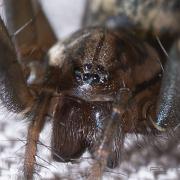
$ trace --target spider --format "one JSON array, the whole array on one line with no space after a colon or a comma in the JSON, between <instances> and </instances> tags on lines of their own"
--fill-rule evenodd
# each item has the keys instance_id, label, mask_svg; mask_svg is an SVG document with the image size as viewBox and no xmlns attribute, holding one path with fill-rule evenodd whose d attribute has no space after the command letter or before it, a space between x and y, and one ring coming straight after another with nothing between
<instances>
[{"instance_id":1,"label":"spider","mask_svg":"<svg viewBox=\"0 0 180 180\"><path fill-rule=\"evenodd\" d=\"M126 133L147 134L157 134L175 128L179 125L179 115L178 111L179 101L178 90L179 76L178 68L179 64L179 12L180 4L179 0L174 0L166 3L164 0L143 2L143 0L125 1L87 1L86 10L82 24L83 28L62 41L58 42L38 2L29 0L18 1L7 0L3 2L7 13L7 31L1 19L0 36L0 98L3 106L12 112L23 114L29 122L24 164L24 179L32 179L36 160L36 154L39 135L47 120L47 114L51 112L53 128L51 142L53 159L60 162L75 162L87 149L95 160L90 172L89 179L101 177L105 167L114 168L119 165L121 158L121 151ZM164 53L170 51L170 56ZM24 24L20 30L16 30ZM9 33L14 35L10 37Z\"/></svg>"}]
</instances>

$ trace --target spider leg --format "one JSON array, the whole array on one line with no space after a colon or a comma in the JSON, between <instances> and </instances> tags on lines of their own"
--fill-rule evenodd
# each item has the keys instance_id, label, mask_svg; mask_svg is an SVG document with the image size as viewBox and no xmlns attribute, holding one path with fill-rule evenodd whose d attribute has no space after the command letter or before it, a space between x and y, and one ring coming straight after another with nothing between
<instances>
[{"instance_id":1,"label":"spider leg","mask_svg":"<svg viewBox=\"0 0 180 180\"><path fill-rule=\"evenodd\" d=\"M7 24L7 28L11 35L16 48L16 51L18 55L18 59L22 67L23 72L27 81L28 85L41 85L43 80L47 65L45 60L46 54L48 50L56 41L56 37L43 11L40 5L39 1L29 0L22 0L16 1L12 0L4 1L6 16Z\"/></svg>"},{"instance_id":2,"label":"spider leg","mask_svg":"<svg viewBox=\"0 0 180 180\"><path fill-rule=\"evenodd\" d=\"M179 114L180 100L180 87L179 89L180 81L180 73L179 69L180 65L180 40L175 43L174 47L172 47L172 50L168 59L167 62L163 78L161 89L157 112L157 118L154 124L156 128L162 131L167 129L169 128L173 128L179 126L180 112Z\"/></svg>"},{"instance_id":3,"label":"spider leg","mask_svg":"<svg viewBox=\"0 0 180 180\"><path fill-rule=\"evenodd\" d=\"M39 135L41 131L44 126L45 122L45 118L49 105L49 103L51 96L45 93L42 93L36 104L34 107L34 112L31 117L30 116L31 121L29 125L28 132L26 148L25 152L24 169L24 177L28 180L32 179L33 177L34 171L34 167L36 160L37 142L38 144Z\"/></svg>"},{"instance_id":4,"label":"spider leg","mask_svg":"<svg viewBox=\"0 0 180 180\"><path fill-rule=\"evenodd\" d=\"M120 149L122 149L122 146L124 137L124 133L121 122L122 117L125 111L125 104L123 105L118 105L118 107L117 108L115 104L110 118L106 125L102 134L102 138L99 138L98 144L95 146L97 147L94 153L95 161L90 170L90 173L88 177L88 180L91 180L95 178L96 177L97 179L101 179L102 176L105 169L107 165L112 168L118 164L120 159L119 155L120 153ZM118 134L119 138L117 138L116 134ZM115 146L114 143L117 143Z\"/></svg>"},{"instance_id":5,"label":"spider leg","mask_svg":"<svg viewBox=\"0 0 180 180\"><path fill-rule=\"evenodd\" d=\"M4 108L5 106L9 111L17 113L23 113L30 120L30 124L28 134L26 150L25 161L25 176L29 178L32 172L32 168L34 167L36 150L36 145L38 140L39 134L45 122L44 118L47 111L46 111L48 106L50 97L47 95L40 95L36 103L30 92L23 78L23 74L21 68L16 59L15 50L4 25L2 20L0 18L0 77L0 99Z\"/></svg>"},{"instance_id":6,"label":"spider leg","mask_svg":"<svg viewBox=\"0 0 180 180\"><path fill-rule=\"evenodd\" d=\"M26 150L24 166L24 171L26 179L32 179L35 160L36 149L37 143L39 136L39 134L45 122L45 118L50 99L50 95L42 93L40 95L36 101L31 92L25 82L22 70L17 60L15 50L7 31L2 20L0 18L0 98L2 106L6 108L11 112L20 113L30 120L30 124L28 133Z\"/></svg>"},{"instance_id":7,"label":"spider leg","mask_svg":"<svg viewBox=\"0 0 180 180\"><path fill-rule=\"evenodd\" d=\"M17 51L20 55L21 59L22 58L27 55L26 51L32 51L33 46L35 48L37 47L42 49L45 51L56 42L56 37L38 1L30 0L21 0L17 1L11 0L4 1L6 15L7 23L8 30L13 37L14 39ZM31 53L29 56L33 55Z\"/></svg>"},{"instance_id":8,"label":"spider leg","mask_svg":"<svg viewBox=\"0 0 180 180\"><path fill-rule=\"evenodd\" d=\"M6 29L2 20L0 18L0 99L4 108L5 106L9 111L17 113L22 112L26 113L31 110L30 109L33 103L34 99L25 83L23 76L22 70L19 64L18 64L16 55L15 50L8 33Z\"/></svg>"}]
</instances>

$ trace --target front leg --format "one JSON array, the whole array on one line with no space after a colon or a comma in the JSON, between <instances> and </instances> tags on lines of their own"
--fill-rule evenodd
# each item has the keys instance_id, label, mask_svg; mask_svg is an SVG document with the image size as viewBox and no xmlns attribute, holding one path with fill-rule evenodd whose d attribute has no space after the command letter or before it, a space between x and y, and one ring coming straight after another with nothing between
<instances>
[{"instance_id":1,"label":"front leg","mask_svg":"<svg viewBox=\"0 0 180 180\"><path fill-rule=\"evenodd\" d=\"M121 98L117 98L112 105L111 111L111 115L109 116L103 116L107 118L102 121L105 121L101 132L100 129L102 128L97 128L99 132L95 132L96 136L98 136L93 143L93 147L90 147L94 157L94 161L89 171L89 173L88 180L99 179L102 177L106 167L113 168L117 167L120 163L121 157L121 152L123 148L124 138L125 132L124 123L123 119L128 107L128 101L130 100L131 96L129 93L124 96L124 94L125 93L121 94ZM124 99L123 96L125 97Z\"/></svg>"},{"instance_id":2,"label":"front leg","mask_svg":"<svg viewBox=\"0 0 180 180\"><path fill-rule=\"evenodd\" d=\"M30 91L26 85L21 67L18 63L14 47L7 31L2 20L0 18L0 99L4 107L5 107L10 111L12 111L16 113L22 112L27 113L31 108L34 101L34 99Z\"/></svg>"},{"instance_id":3,"label":"front leg","mask_svg":"<svg viewBox=\"0 0 180 180\"><path fill-rule=\"evenodd\" d=\"M49 49L56 41L56 37L40 5L39 1L29 0L20 0L16 1L12 0L8 0L4 1L6 15L7 23L7 28L15 43L17 51L20 54L21 58L25 58L23 57L28 55L24 52L30 47L29 51L31 52L33 46L34 48L38 47L44 50L45 51ZM30 58L32 57L32 53L29 53L28 56Z\"/></svg>"},{"instance_id":4,"label":"front leg","mask_svg":"<svg viewBox=\"0 0 180 180\"><path fill-rule=\"evenodd\" d=\"M34 166L36 162L36 158L37 146L39 138L39 135L41 131L44 126L45 122L45 117L49 107L49 102L51 98L50 94L44 93L42 93L38 99L32 110L33 112L29 118L30 122L28 129L27 141L25 153L24 168L24 178L28 180L31 180L33 177L34 172L35 174L35 168Z\"/></svg>"},{"instance_id":5,"label":"front leg","mask_svg":"<svg viewBox=\"0 0 180 180\"><path fill-rule=\"evenodd\" d=\"M11 0L4 1L6 16L7 24L7 28L15 45L16 51L18 55L18 60L22 67L25 78L26 77L28 85L37 85L42 84L43 79L46 67L46 63L44 59L48 50L57 40L55 35L40 5L39 1L29 0L19 0L17 1Z\"/></svg>"},{"instance_id":6,"label":"front leg","mask_svg":"<svg viewBox=\"0 0 180 180\"><path fill-rule=\"evenodd\" d=\"M15 50L7 31L2 20L0 18L0 98L2 106L6 108L8 111L21 114L30 121L30 123L27 140L25 159L24 166L24 175L27 180L32 179L34 170L33 172L35 162L36 148L39 137L39 134L44 125L45 121L45 114L49 106L50 96L48 93L40 93L40 97L34 97L25 82L21 67L18 62L16 57Z\"/></svg>"}]
</instances>

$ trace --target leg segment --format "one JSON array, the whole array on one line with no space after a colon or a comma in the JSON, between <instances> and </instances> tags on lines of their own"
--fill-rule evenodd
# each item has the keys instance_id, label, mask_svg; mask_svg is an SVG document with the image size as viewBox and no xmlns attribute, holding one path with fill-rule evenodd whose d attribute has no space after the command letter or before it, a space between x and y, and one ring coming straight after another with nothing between
<instances>
[{"instance_id":1,"label":"leg segment","mask_svg":"<svg viewBox=\"0 0 180 180\"><path fill-rule=\"evenodd\" d=\"M30 124L28 132L26 151L25 156L24 169L25 179L32 179L36 153L37 145L39 134L44 125L45 121L45 115L49 106L49 103L51 96L45 93L41 93L37 100L34 100L34 98L31 94L24 80L22 71L20 66L17 61L17 58L15 54L15 50L7 32L2 20L0 18L0 98L2 105L12 112L19 113L24 113L24 115L28 117L28 120L30 120Z\"/></svg>"},{"instance_id":2,"label":"leg segment","mask_svg":"<svg viewBox=\"0 0 180 180\"><path fill-rule=\"evenodd\" d=\"M45 117L48 110L50 98L51 98L50 95L46 94L41 94L39 99L38 100L38 101L34 107L34 110L32 115L30 124L28 130L27 142L26 147L25 155L24 168L24 175L25 179L30 180L33 178L34 170L35 167L34 166L36 162L36 157L37 146L39 138L39 135L41 131L44 126L45 122Z\"/></svg>"},{"instance_id":3,"label":"leg segment","mask_svg":"<svg viewBox=\"0 0 180 180\"><path fill-rule=\"evenodd\" d=\"M12 0L4 1L5 6L7 23L7 27L11 35L15 45L17 54L18 54L18 59L22 67L24 75L27 80L28 85L41 85L44 79L44 75L46 68L46 63L44 59L48 50L56 41L56 37L39 3L39 1L35 0L20 0L16 1Z\"/></svg>"},{"instance_id":4,"label":"leg segment","mask_svg":"<svg viewBox=\"0 0 180 180\"><path fill-rule=\"evenodd\" d=\"M164 74L161 90L157 113L157 119L156 119L154 124L156 128L160 130L164 130L168 128L173 128L179 125L180 121L180 115L179 111L180 103L180 87L179 89L180 83L180 73L179 69L180 65L180 40L175 43L175 44L171 51L169 59L167 61L166 68Z\"/></svg>"},{"instance_id":5,"label":"leg segment","mask_svg":"<svg viewBox=\"0 0 180 180\"><path fill-rule=\"evenodd\" d=\"M118 153L118 150L122 149L123 135L123 130L121 126L120 120L124 110L121 112L120 113L115 110L117 109L114 109L112 113L111 117L108 122L103 132L101 140L97 141L98 143L97 148L94 153L95 161L90 170L90 174L88 178L88 180L97 179L101 179L102 176L105 168L107 165L113 167L118 164L120 159L119 155L120 151ZM122 138L119 138L115 137L117 135ZM116 141L116 138L117 138L118 141ZM116 145L114 144L115 142L116 144Z\"/></svg>"},{"instance_id":6,"label":"leg segment","mask_svg":"<svg viewBox=\"0 0 180 180\"><path fill-rule=\"evenodd\" d=\"M15 41L17 52L19 53L21 58L28 55L33 57L33 53L29 53L28 51L32 51L33 48L40 48L44 50L42 51L45 51L56 42L56 38L53 31L50 26L44 13L38 1L30 0L20 0L16 1L12 0L6 0L5 2L4 0L6 14L7 24L8 29L10 33L13 37Z\"/></svg>"},{"instance_id":7,"label":"leg segment","mask_svg":"<svg viewBox=\"0 0 180 180\"><path fill-rule=\"evenodd\" d=\"M17 112L15 113L24 111L25 112L29 111L33 103L33 98L26 85L25 81L23 77L23 73L21 68L17 61L17 59L13 45L4 25L2 20L0 18L0 99L4 107L5 107L10 111Z\"/></svg>"}]
</instances>

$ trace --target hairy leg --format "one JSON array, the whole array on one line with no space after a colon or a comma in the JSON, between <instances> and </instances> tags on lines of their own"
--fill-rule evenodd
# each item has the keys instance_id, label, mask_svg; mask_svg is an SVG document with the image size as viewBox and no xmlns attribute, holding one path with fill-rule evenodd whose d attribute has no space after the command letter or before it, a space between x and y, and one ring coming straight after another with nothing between
<instances>
[{"instance_id":1,"label":"hairy leg","mask_svg":"<svg viewBox=\"0 0 180 180\"><path fill-rule=\"evenodd\" d=\"M45 122L45 117L49 107L49 103L51 96L45 93L42 93L34 106L33 113L29 118L30 122L28 130L27 141L25 154L24 167L24 176L27 180L31 180L33 177L34 172L35 174L35 168L36 158L37 146L39 138L39 135L41 131L44 126Z\"/></svg>"}]
</instances>

